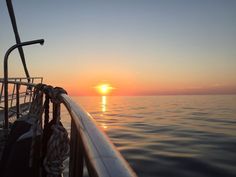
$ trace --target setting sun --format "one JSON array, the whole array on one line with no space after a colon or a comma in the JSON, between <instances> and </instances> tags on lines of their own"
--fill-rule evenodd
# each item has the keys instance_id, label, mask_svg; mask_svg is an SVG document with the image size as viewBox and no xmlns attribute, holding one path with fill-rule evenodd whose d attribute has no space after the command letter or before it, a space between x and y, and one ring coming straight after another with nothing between
<instances>
[{"instance_id":1,"label":"setting sun","mask_svg":"<svg viewBox=\"0 0 236 177\"><path fill-rule=\"evenodd\" d=\"M105 95L109 93L110 93L111 90L115 88L112 87L108 84L102 84L100 85L99 85L95 87L100 94Z\"/></svg>"}]
</instances>

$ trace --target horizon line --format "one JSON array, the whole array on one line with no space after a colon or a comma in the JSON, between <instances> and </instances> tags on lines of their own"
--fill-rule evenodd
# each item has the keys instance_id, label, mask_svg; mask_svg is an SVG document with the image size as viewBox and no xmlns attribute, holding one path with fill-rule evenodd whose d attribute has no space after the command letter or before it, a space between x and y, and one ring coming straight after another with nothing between
<instances>
[{"instance_id":1,"label":"horizon line","mask_svg":"<svg viewBox=\"0 0 236 177\"><path fill-rule=\"evenodd\" d=\"M81 95L71 94L71 96L87 97L89 96L93 97L91 96L95 97L108 96L131 96L129 97L135 96L133 97L138 96L213 96L228 95L236 95L236 93L195 93L189 94L191 93L187 94L189 93L185 94L176 94L172 93L174 94L136 94L130 95L132 94L116 95L110 95L112 94L106 95Z\"/></svg>"}]
</instances>

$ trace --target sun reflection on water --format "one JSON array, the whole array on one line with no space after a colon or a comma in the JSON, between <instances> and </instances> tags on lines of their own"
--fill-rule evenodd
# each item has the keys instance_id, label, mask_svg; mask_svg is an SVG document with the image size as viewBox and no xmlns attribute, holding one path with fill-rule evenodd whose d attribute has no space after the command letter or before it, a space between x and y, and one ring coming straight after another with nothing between
<instances>
[{"instance_id":1,"label":"sun reflection on water","mask_svg":"<svg viewBox=\"0 0 236 177\"><path fill-rule=\"evenodd\" d=\"M103 115L107 110L107 96L102 96L101 99L101 110L103 114L102 113L102 117ZM101 125L101 126L104 130L108 128L108 125L107 127L106 123L103 122Z\"/></svg>"},{"instance_id":2,"label":"sun reflection on water","mask_svg":"<svg viewBox=\"0 0 236 177\"><path fill-rule=\"evenodd\" d=\"M106 96L102 96L102 105L101 103L102 112L105 113L106 112L107 102L107 97Z\"/></svg>"},{"instance_id":3,"label":"sun reflection on water","mask_svg":"<svg viewBox=\"0 0 236 177\"><path fill-rule=\"evenodd\" d=\"M109 127L104 123L102 123L102 127L103 129L107 129Z\"/></svg>"}]
</instances>

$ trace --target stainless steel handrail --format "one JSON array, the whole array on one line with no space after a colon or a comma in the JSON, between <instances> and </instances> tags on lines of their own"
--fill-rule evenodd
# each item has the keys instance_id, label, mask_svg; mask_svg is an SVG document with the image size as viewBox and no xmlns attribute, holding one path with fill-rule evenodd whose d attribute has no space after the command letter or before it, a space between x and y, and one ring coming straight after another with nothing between
<instances>
[{"instance_id":1,"label":"stainless steel handrail","mask_svg":"<svg viewBox=\"0 0 236 177\"><path fill-rule=\"evenodd\" d=\"M70 114L72 119L72 123L74 123L77 132L79 137L82 141L81 142L83 147L82 151L84 151L88 169L93 170L89 172L92 176L107 177L136 177L135 173L117 150L106 134L97 126L95 121L89 113L85 111L82 107L75 103L69 96L65 94L61 94L62 101L65 106ZM75 130L71 130L72 132Z\"/></svg>"}]
</instances>

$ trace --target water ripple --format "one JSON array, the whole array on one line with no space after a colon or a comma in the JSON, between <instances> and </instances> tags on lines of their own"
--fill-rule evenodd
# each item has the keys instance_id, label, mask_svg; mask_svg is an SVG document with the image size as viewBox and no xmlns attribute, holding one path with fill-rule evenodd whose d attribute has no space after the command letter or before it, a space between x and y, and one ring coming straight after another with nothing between
<instances>
[{"instance_id":1,"label":"water ripple","mask_svg":"<svg viewBox=\"0 0 236 177\"><path fill-rule=\"evenodd\" d=\"M118 149L128 161L140 177L235 177L236 175L236 96L228 95L230 96L167 96L145 97L107 97L107 103L106 112L101 111L101 101L98 97L88 99L84 98L79 102L95 117L98 123L102 124L106 124L107 128L105 130Z\"/></svg>"}]
</instances>

